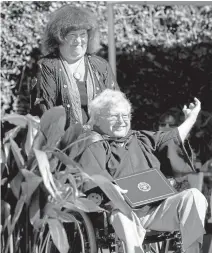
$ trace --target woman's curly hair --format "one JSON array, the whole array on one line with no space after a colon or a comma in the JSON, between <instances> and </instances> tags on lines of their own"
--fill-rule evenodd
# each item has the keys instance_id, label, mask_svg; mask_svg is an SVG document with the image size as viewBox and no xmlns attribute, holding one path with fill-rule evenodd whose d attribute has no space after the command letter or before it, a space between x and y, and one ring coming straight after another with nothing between
<instances>
[{"instance_id":1,"label":"woman's curly hair","mask_svg":"<svg viewBox=\"0 0 212 253\"><path fill-rule=\"evenodd\" d=\"M86 29L88 33L88 42L87 53L91 54L96 52L99 48L99 36L97 19L94 13L87 9L82 7L76 7L69 5L65 5L57 10L51 14L50 19L48 23L44 32L42 44L42 51L44 55L52 53L57 53L60 44L63 43L66 36L70 31L82 29Z\"/></svg>"}]
</instances>

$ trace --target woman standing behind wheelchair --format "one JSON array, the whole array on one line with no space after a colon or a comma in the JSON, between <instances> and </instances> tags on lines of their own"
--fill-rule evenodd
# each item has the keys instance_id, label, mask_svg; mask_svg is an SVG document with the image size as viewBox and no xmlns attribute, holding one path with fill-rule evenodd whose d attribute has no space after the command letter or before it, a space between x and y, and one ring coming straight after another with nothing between
<instances>
[{"instance_id":1,"label":"woman standing behind wheelchair","mask_svg":"<svg viewBox=\"0 0 212 253\"><path fill-rule=\"evenodd\" d=\"M37 79L32 88L32 114L40 116L47 110L53 107L62 105L64 108L63 110L67 117L66 122L66 127L74 123L85 124L88 120L88 106L91 100L98 94L106 88L115 89L119 89L114 75L108 62L95 54L99 48L99 40L97 19L94 14L90 10L80 7L76 7L69 5L65 5L53 13L48 23L44 34L42 48L45 56L38 63L39 69Z\"/></svg>"}]
</instances>

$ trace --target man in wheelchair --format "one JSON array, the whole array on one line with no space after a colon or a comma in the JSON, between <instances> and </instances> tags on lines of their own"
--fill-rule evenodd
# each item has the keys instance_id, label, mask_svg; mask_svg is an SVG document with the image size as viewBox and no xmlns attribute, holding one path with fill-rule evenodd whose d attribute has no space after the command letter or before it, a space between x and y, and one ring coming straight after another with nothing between
<instances>
[{"instance_id":1,"label":"man in wheelchair","mask_svg":"<svg viewBox=\"0 0 212 253\"><path fill-rule=\"evenodd\" d=\"M167 132L135 131L131 129L131 105L123 93L119 91L105 90L91 102L89 109L90 113L90 119L89 123L92 128L90 134L93 140L86 145L83 149L78 142L73 148L77 161L88 175L105 174L114 184L113 180L156 167L161 170L166 177L179 177L196 171L193 166L190 147L186 139L186 137L194 124L200 110L200 101L195 98L194 103L190 103L189 107L184 106L183 111L185 115L185 121L178 127ZM207 206L207 201L200 191L191 188L178 193L173 196L167 198L161 202L153 203L132 211L129 216L117 208L116 203L112 203L112 208L110 221L117 235L125 244L127 253L134 253L143 252L142 245L146 230L167 231L175 231L179 230L181 233L183 250L187 253L195 253L200 252L204 231L204 223ZM126 192L125 190L115 186L122 198ZM85 186L85 191L90 189L89 182Z\"/></svg>"}]
</instances>

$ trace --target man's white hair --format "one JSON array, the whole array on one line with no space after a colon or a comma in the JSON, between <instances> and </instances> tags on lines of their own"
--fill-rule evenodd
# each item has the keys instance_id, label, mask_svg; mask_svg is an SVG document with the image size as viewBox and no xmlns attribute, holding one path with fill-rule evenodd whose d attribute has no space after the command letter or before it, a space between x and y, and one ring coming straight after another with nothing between
<instances>
[{"instance_id":1,"label":"man's white hair","mask_svg":"<svg viewBox=\"0 0 212 253\"><path fill-rule=\"evenodd\" d=\"M100 115L102 110L109 109L113 107L116 107L121 104L124 108L126 108L127 113L131 113L132 106L128 99L126 97L124 93L120 91L116 91L109 89L107 89L102 92L96 97L92 100L89 106L89 110L91 121L95 122L97 116Z\"/></svg>"}]
</instances>

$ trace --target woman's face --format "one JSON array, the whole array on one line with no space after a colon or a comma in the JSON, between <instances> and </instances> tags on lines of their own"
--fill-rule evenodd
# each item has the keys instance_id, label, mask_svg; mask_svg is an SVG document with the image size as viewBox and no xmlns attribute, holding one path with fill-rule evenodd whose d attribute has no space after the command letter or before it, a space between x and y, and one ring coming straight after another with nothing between
<instances>
[{"instance_id":1,"label":"woman's face","mask_svg":"<svg viewBox=\"0 0 212 253\"><path fill-rule=\"evenodd\" d=\"M79 59L85 55L87 49L88 39L88 35L87 30L83 29L80 30L72 31L67 34L65 38L64 43L59 46L59 49L62 56L66 59L71 61L75 61Z\"/></svg>"},{"instance_id":2,"label":"woman's face","mask_svg":"<svg viewBox=\"0 0 212 253\"><path fill-rule=\"evenodd\" d=\"M177 127L176 121L174 117L170 115L168 115L164 120L164 121L159 123L159 130L162 131L168 131L172 129L173 128Z\"/></svg>"}]
</instances>

